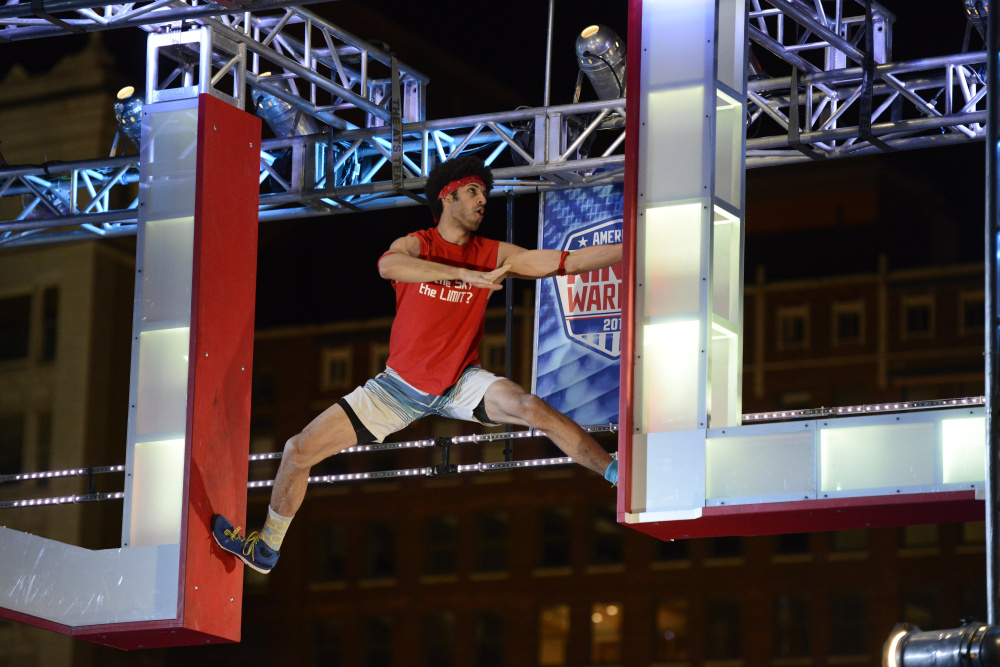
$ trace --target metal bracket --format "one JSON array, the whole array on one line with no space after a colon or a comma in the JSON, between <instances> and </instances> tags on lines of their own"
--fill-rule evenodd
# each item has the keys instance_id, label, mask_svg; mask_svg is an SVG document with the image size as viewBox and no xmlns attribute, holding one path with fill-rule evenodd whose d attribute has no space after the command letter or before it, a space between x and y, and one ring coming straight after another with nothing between
<instances>
[{"instance_id":1,"label":"metal bracket","mask_svg":"<svg viewBox=\"0 0 1000 667\"><path fill-rule=\"evenodd\" d=\"M453 444L451 438L445 437L437 437L435 440L435 447L441 447L441 463L428 469L428 476L434 476L446 474L453 474L458 472L457 466L450 463L450 446Z\"/></svg>"}]
</instances>

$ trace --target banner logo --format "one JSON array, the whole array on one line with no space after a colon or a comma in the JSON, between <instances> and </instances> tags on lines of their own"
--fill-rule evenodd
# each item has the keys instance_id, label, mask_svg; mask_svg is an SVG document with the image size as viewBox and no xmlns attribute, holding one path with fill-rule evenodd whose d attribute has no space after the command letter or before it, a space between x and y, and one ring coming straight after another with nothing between
<instances>
[{"instance_id":1,"label":"banner logo","mask_svg":"<svg viewBox=\"0 0 1000 667\"><path fill-rule=\"evenodd\" d=\"M620 299L622 275L621 264L612 267L593 271L578 275L556 276L558 297L564 333L574 343L596 352L609 359L619 359L621 350L621 303ZM592 224L566 237L563 249L571 251L590 246L620 243L622 239L622 218L613 219Z\"/></svg>"}]
</instances>

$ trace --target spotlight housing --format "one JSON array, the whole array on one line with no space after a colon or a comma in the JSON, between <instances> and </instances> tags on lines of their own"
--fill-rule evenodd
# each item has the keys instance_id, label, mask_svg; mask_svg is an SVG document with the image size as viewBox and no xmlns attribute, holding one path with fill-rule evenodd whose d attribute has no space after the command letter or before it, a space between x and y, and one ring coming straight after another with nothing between
<instances>
[{"instance_id":1,"label":"spotlight housing","mask_svg":"<svg viewBox=\"0 0 1000 667\"><path fill-rule=\"evenodd\" d=\"M253 87L251 94L255 114L267 123L276 137L285 137L314 134L322 132L315 118L302 112L292 105L273 94L258 87ZM269 72L258 75L258 80L265 80L271 86L282 90L292 95L291 89L285 80L271 76Z\"/></svg>"},{"instance_id":2,"label":"spotlight housing","mask_svg":"<svg viewBox=\"0 0 1000 667\"><path fill-rule=\"evenodd\" d=\"M139 150L141 131L141 120L143 104L142 98L136 94L133 86L126 86L117 92L117 100L113 107L116 122L121 133L132 143L135 148Z\"/></svg>"},{"instance_id":3,"label":"spotlight housing","mask_svg":"<svg viewBox=\"0 0 1000 667\"><path fill-rule=\"evenodd\" d=\"M906 623L896 624L883 646L882 667L986 667L1000 664L1000 627L976 622L967 622L959 628L933 631L921 631L918 626Z\"/></svg>"},{"instance_id":4,"label":"spotlight housing","mask_svg":"<svg viewBox=\"0 0 1000 667\"><path fill-rule=\"evenodd\" d=\"M585 28L576 39L576 51L579 68L587 75L599 98L603 100L617 99L625 95L626 53L625 44L610 27L594 24Z\"/></svg>"}]
</instances>

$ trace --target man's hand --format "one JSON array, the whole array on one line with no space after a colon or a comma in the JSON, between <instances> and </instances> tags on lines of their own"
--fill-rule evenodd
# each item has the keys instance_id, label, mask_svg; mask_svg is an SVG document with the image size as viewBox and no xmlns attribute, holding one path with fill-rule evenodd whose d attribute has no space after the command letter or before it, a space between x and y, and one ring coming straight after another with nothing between
<instances>
[{"instance_id":1,"label":"man's hand","mask_svg":"<svg viewBox=\"0 0 1000 667\"><path fill-rule=\"evenodd\" d=\"M482 272L465 269L462 270L461 279L466 282L475 287L496 291L502 289L502 285L498 282L510 268L508 264L489 272Z\"/></svg>"}]
</instances>

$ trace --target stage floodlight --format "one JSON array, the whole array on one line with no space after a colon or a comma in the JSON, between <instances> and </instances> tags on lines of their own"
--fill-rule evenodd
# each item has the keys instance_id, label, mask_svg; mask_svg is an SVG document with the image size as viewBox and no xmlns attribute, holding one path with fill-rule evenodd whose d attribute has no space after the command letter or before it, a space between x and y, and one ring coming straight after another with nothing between
<instances>
[{"instance_id":1,"label":"stage floodlight","mask_svg":"<svg viewBox=\"0 0 1000 667\"><path fill-rule=\"evenodd\" d=\"M986 26L989 8L989 0L964 0L967 18L969 22L979 33L985 43L986 37Z\"/></svg>"},{"instance_id":2,"label":"stage floodlight","mask_svg":"<svg viewBox=\"0 0 1000 667\"><path fill-rule=\"evenodd\" d=\"M576 51L579 68L587 75L599 98L603 100L616 99L624 96L626 87L625 82L626 64L624 43L614 31L606 26L594 24L584 29L576 39Z\"/></svg>"},{"instance_id":3,"label":"stage floodlight","mask_svg":"<svg viewBox=\"0 0 1000 667\"><path fill-rule=\"evenodd\" d=\"M126 86L117 92L117 99L113 108L117 125L122 134L138 149L140 144L142 110L143 106L143 99L136 94L133 86Z\"/></svg>"},{"instance_id":4,"label":"stage floodlight","mask_svg":"<svg viewBox=\"0 0 1000 667\"><path fill-rule=\"evenodd\" d=\"M284 137L314 134L322 132L316 119L298 109L290 103L281 99L275 95L258 87L254 87L251 96L254 107L254 113L264 121L269 126L276 137ZM292 94L291 89L285 80L275 77L271 77L270 73L263 73L258 76L258 81L265 81L271 86Z\"/></svg>"},{"instance_id":5,"label":"stage floodlight","mask_svg":"<svg viewBox=\"0 0 1000 667\"><path fill-rule=\"evenodd\" d=\"M962 667L975 665L990 666L1000 664L1000 627L974 622L967 622L959 628L933 631L922 631L918 626L902 622L895 626L883 646L882 667Z\"/></svg>"}]
</instances>

